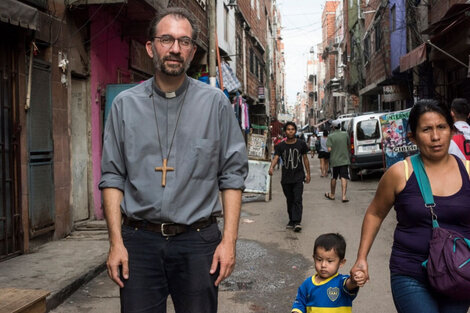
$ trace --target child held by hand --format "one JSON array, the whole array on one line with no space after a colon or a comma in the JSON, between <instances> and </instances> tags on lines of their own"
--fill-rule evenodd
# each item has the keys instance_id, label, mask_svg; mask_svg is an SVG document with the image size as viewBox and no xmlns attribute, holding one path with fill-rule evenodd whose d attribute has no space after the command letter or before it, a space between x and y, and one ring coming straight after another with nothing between
<instances>
[{"instance_id":1,"label":"child held by hand","mask_svg":"<svg viewBox=\"0 0 470 313\"><path fill-rule=\"evenodd\" d=\"M365 276L363 272L359 271L355 272L353 276L339 274L338 269L344 265L346 261L345 257L346 243L342 235L333 233L320 235L315 241L313 252L316 274L306 279L299 288L291 312L299 313L314 312L316 309L323 308L322 312L339 312L343 313L352 312L352 302L355 298L359 289L359 286L363 286L365 282Z\"/></svg>"}]
</instances>

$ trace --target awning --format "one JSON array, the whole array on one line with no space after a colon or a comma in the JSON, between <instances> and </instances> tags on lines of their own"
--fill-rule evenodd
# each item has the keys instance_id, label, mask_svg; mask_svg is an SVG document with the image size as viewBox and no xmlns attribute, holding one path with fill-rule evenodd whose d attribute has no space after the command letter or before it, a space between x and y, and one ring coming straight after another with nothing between
<instances>
[{"instance_id":1,"label":"awning","mask_svg":"<svg viewBox=\"0 0 470 313\"><path fill-rule=\"evenodd\" d=\"M431 40L438 39L435 37L440 37L453 30L461 23L469 18L468 11L470 11L470 4L461 3L452 5L443 17L438 21L432 24L425 30L421 33L431 35Z\"/></svg>"},{"instance_id":2,"label":"awning","mask_svg":"<svg viewBox=\"0 0 470 313\"><path fill-rule=\"evenodd\" d=\"M426 61L427 57L426 50L426 44L424 43L414 49L410 52L400 57L400 72L403 72L416 66Z\"/></svg>"},{"instance_id":3,"label":"awning","mask_svg":"<svg viewBox=\"0 0 470 313\"><path fill-rule=\"evenodd\" d=\"M22 27L27 29L38 30L38 11L37 9L27 5L15 0L0 0L0 21L6 23Z\"/></svg>"}]
</instances>

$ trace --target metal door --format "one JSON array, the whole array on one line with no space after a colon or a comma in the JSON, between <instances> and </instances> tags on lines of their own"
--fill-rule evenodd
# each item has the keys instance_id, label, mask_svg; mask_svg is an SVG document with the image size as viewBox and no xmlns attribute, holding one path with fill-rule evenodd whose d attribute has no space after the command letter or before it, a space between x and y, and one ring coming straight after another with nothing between
<instances>
[{"instance_id":1,"label":"metal door","mask_svg":"<svg viewBox=\"0 0 470 313\"><path fill-rule=\"evenodd\" d=\"M29 203L30 233L32 237L48 232L54 229L55 216L54 199L53 170L53 152L52 129L51 81L51 71L50 64L39 60L33 60L31 96L31 104L28 113L28 134L29 156Z\"/></svg>"},{"instance_id":2,"label":"metal door","mask_svg":"<svg viewBox=\"0 0 470 313\"><path fill-rule=\"evenodd\" d=\"M14 49L14 40L12 32L6 32L7 36L4 38L4 42L0 47L0 260L16 255L22 252L22 235L20 177L20 158L19 141L20 133L18 109L18 85L19 81L17 72L18 66L18 54Z\"/></svg>"},{"instance_id":3,"label":"metal door","mask_svg":"<svg viewBox=\"0 0 470 313\"><path fill-rule=\"evenodd\" d=\"M71 157L72 179L72 199L73 217L74 221L89 219L88 194L88 161L89 157L88 148L88 104L87 81L82 79L72 79L71 123Z\"/></svg>"}]
</instances>

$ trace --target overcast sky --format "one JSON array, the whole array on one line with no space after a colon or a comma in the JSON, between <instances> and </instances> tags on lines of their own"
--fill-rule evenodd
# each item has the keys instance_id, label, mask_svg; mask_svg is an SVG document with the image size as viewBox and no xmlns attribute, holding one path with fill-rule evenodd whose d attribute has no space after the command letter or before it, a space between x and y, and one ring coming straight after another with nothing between
<instances>
[{"instance_id":1,"label":"overcast sky","mask_svg":"<svg viewBox=\"0 0 470 313\"><path fill-rule=\"evenodd\" d=\"M306 77L307 64L307 60L310 49L313 45L316 54L316 45L321 42L321 16L324 6L325 0L278 0L278 5L280 9L282 21L282 30L281 35L283 39L286 64L285 70L286 74L285 88L289 106L295 103L297 92L302 91L304 82Z\"/></svg>"}]
</instances>

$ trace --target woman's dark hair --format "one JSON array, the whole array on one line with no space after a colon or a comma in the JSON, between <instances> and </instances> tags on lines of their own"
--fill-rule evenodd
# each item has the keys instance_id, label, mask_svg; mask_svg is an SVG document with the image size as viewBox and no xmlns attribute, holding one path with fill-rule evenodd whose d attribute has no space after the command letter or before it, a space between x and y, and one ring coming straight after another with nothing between
<instances>
[{"instance_id":1,"label":"woman's dark hair","mask_svg":"<svg viewBox=\"0 0 470 313\"><path fill-rule=\"evenodd\" d=\"M285 123L283 129L285 131L286 131L288 126L290 125L294 127L296 132L297 130L297 126L294 122L290 121L289 121Z\"/></svg>"},{"instance_id":2,"label":"woman's dark hair","mask_svg":"<svg viewBox=\"0 0 470 313\"><path fill-rule=\"evenodd\" d=\"M328 130L324 129L326 130L323 130L323 135L322 133L323 137L327 137L328 135Z\"/></svg>"},{"instance_id":3,"label":"woman's dark hair","mask_svg":"<svg viewBox=\"0 0 470 313\"><path fill-rule=\"evenodd\" d=\"M437 113L443 116L446 120L446 121L451 129L453 125L453 120L447 107L443 105L436 100L430 99L423 99L418 101L417 101L410 111L409 120L408 119L409 128L413 136L416 136L416 131L418 124L419 119L424 113L433 112Z\"/></svg>"},{"instance_id":4,"label":"woman's dark hair","mask_svg":"<svg viewBox=\"0 0 470 313\"><path fill-rule=\"evenodd\" d=\"M196 21L193 15L187 10L183 8L177 7L171 7L161 11L154 17L150 23L147 31L147 35L149 40L153 40L156 34L156 29L158 24L165 16L170 15L174 16L178 19L187 19L190 24L192 28L192 39L193 41L197 39L199 31Z\"/></svg>"},{"instance_id":5,"label":"woman's dark hair","mask_svg":"<svg viewBox=\"0 0 470 313\"><path fill-rule=\"evenodd\" d=\"M313 255L315 255L316 249L319 247L323 248L325 251L329 251L333 249L340 259L343 260L345 256L346 247L346 243L344 238L341 234L337 233L328 233L319 236L315 241L313 251Z\"/></svg>"}]
</instances>

